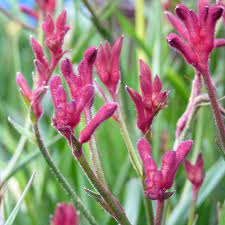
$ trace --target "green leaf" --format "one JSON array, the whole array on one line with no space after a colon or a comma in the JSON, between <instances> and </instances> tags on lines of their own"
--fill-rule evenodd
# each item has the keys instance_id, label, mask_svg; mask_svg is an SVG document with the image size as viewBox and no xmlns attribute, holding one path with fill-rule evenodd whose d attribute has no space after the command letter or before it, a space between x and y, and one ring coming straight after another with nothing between
<instances>
[{"instance_id":1,"label":"green leaf","mask_svg":"<svg viewBox=\"0 0 225 225\"><path fill-rule=\"evenodd\" d=\"M223 159L219 159L208 171L206 174L205 179L203 185L200 190L199 196L197 202L197 207L199 207L212 192L216 187L220 181L221 181L225 174L225 164ZM188 213L191 200L192 192L190 184L186 190L186 194L180 203L175 208L172 212L166 224L167 225L178 225L181 223L178 221L182 221L188 217Z\"/></svg>"},{"instance_id":2,"label":"green leaf","mask_svg":"<svg viewBox=\"0 0 225 225\"><path fill-rule=\"evenodd\" d=\"M35 143L35 138L32 132L31 132L27 129L23 127L16 122L10 117L8 117L8 120L11 125L22 135L25 135L28 139L30 141L33 143Z\"/></svg>"},{"instance_id":3,"label":"green leaf","mask_svg":"<svg viewBox=\"0 0 225 225\"><path fill-rule=\"evenodd\" d=\"M137 225L138 223L138 217L140 209L141 198L142 194L142 190L140 180L141 179L135 178L133 179L132 179L127 183L125 193L126 193L125 200L125 211L128 217L128 218L132 225Z\"/></svg>"},{"instance_id":4,"label":"green leaf","mask_svg":"<svg viewBox=\"0 0 225 225\"><path fill-rule=\"evenodd\" d=\"M24 190L24 191L19 199L19 201L17 203L15 207L8 218L4 225L11 225L13 224L16 217L21 207L25 197L33 182L35 174L35 172L34 172L31 177L29 181Z\"/></svg>"}]
</instances>

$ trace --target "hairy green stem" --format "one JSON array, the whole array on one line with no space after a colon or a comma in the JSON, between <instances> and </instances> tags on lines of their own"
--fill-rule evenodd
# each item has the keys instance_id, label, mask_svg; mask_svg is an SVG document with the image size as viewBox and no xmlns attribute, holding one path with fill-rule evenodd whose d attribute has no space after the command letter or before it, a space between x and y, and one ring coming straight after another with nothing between
<instances>
[{"instance_id":1,"label":"hairy green stem","mask_svg":"<svg viewBox=\"0 0 225 225\"><path fill-rule=\"evenodd\" d=\"M154 225L163 225L164 217L164 207L165 203L164 205L164 200L157 200L156 216L155 217Z\"/></svg>"},{"instance_id":2,"label":"hairy green stem","mask_svg":"<svg viewBox=\"0 0 225 225\"><path fill-rule=\"evenodd\" d=\"M190 212L188 220L188 223L186 224L190 225L194 225L193 224L195 217L195 213L196 203L196 199L193 198L191 204L190 208Z\"/></svg>"},{"instance_id":3,"label":"hairy green stem","mask_svg":"<svg viewBox=\"0 0 225 225\"><path fill-rule=\"evenodd\" d=\"M97 224L95 220L92 216L88 210L83 204L80 199L75 192L71 186L63 175L59 170L58 168L51 157L48 150L44 144L39 131L38 125L36 122L33 127L37 143L40 150L44 158L56 179L62 187L67 193L71 198L73 200L74 204L76 207L91 225L97 225Z\"/></svg>"},{"instance_id":4,"label":"hairy green stem","mask_svg":"<svg viewBox=\"0 0 225 225\"><path fill-rule=\"evenodd\" d=\"M82 152L82 148L79 142L73 137L72 136L71 146L74 157L78 162L80 166L88 178L91 183L105 201L113 213L113 215L116 219L121 225L131 225L124 211L124 210L117 199L113 196L111 192L105 188L97 177L88 163L83 153Z\"/></svg>"},{"instance_id":5,"label":"hairy green stem","mask_svg":"<svg viewBox=\"0 0 225 225\"><path fill-rule=\"evenodd\" d=\"M89 146L91 151L91 158L94 168L94 170L97 176L105 187L107 187L107 183L104 172L102 165L102 163L100 159L99 152L96 142L95 135L93 134L89 142ZM85 121L86 125L88 125L92 118L91 109L87 109L84 114L85 116Z\"/></svg>"},{"instance_id":6,"label":"hairy green stem","mask_svg":"<svg viewBox=\"0 0 225 225\"><path fill-rule=\"evenodd\" d=\"M224 155L225 153L225 127L224 123L220 109L216 96L215 90L214 88L209 69L209 67L208 66L205 70L201 71L204 82L209 95L210 103L213 115L218 132L223 150Z\"/></svg>"}]
</instances>

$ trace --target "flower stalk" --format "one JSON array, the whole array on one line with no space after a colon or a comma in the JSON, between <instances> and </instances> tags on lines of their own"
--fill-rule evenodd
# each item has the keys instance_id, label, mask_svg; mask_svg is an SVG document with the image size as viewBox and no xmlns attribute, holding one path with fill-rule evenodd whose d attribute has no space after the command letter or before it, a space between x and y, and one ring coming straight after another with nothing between
<instances>
[{"instance_id":1,"label":"flower stalk","mask_svg":"<svg viewBox=\"0 0 225 225\"><path fill-rule=\"evenodd\" d=\"M76 194L71 186L63 175L60 171L55 163L51 157L48 150L45 145L41 137L41 136L38 125L36 122L33 126L34 132L38 146L43 156L55 178L57 181L70 197L73 200L74 204L76 207L91 225L97 225L96 221L95 220L88 210L83 204L80 199Z\"/></svg>"},{"instance_id":2,"label":"flower stalk","mask_svg":"<svg viewBox=\"0 0 225 225\"><path fill-rule=\"evenodd\" d=\"M157 204L156 215L154 223L154 225L163 225L164 217L164 208L165 204L164 200L157 200Z\"/></svg>"},{"instance_id":3,"label":"flower stalk","mask_svg":"<svg viewBox=\"0 0 225 225\"><path fill-rule=\"evenodd\" d=\"M71 137L71 144L72 152L75 158L78 162L80 166L91 183L94 187L99 193L108 205L110 209L112 209L117 221L122 225L131 225L122 207L119 202L112 194L109 190L105 189L101 182L100 181L94 173L92 169L88 163L83 153L82 152L82 148L78 140L77 140L73 137Z\"/></svg>"},{"instance_id":4,"label":"flower stalk","mask_svg":"<svg viewBox=\"0 0 225 225\"><path fill-rule=\"evenodd\" d=\"M213 115L218 132L223 149L223 153L225 156L225 128L222 115L221 112L220 107L217 100L215 91L211 77L209 70L209 67L206 68L206 69L201 72L209 97L211 107Z\"/></svg>"}]
</instances>

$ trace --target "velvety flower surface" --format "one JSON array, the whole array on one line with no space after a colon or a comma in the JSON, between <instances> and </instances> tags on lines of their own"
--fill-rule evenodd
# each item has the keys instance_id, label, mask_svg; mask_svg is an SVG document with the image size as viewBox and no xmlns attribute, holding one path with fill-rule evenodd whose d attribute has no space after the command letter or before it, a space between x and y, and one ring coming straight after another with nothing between
<instances>
[{"instance_id":1,"label":"velvety flower surface","mask_svg":"<svg viewBox=\"0 0 225 225\"><path fill-rule=\"evenodd\" d=\"M76 75L74 71L73 70L72 64L68 58L67 58L62 62L61 67L61 71L70 89L71 96L74 100L75 99L79 96L79 90L83 87L88 84L93 86L93 66L96 58L97 52L97 51L96 47L90 47L85 51L83 60L79 63L78 68L79 75Z\"/></svg>"},{"instance_id":2,"label":"velvety flower surface","mask_svg":"<svg viewBox=\"0 0 225 225\"><path fill-rule=\"evenodd\" d=\"M214 39L215 28L217 20L222 16L223 12L223 7L215 4L215 5L210 6L209 0L198 0L198 15L192 10L188 9L184 4L179 4L176 8L176 13L177 17L168 12L166 14L170 22L178 33L179 35L173 33L168 36L167 40L170 46L178 50L183 56L187 63L192 65L200 71L204 70L208 64L209 56L213 49L215 44Z\"/></svg>"},{"instance_id":3,"label":"velvety flower surface","mask_svg":"<svg viewBox=\"0 0 225 225\"><path fill-rule=\"evenodd\" d=\"M98 50L97 58L95 64L97 73L100 79L105 86L108 90L112 97L115 98L117 95L118 88L120 81L120 58L121 50L123 42L123 36L121 36L114 44L111 48L110 44L107 41L104 46L101 44Z\"/></svg>"},{"instance_id":4,"label":"velvety flower surface","mask_svg":"<svg viewBox=\"0 0 225 225\"><path fill-rule=\"evenodd\" d=\"M71 204L60 203L57 207L55 211L55 213L51 221L51 225L79 225L79 217L73 205Z\"/></svg>"},{"instance_id":5,"label":"velvety flower surface","mask_svg":"<svg viewBox=\"0 0 225 225\"><path fill-rule=\"evenodd\" d=\"M192 183L194 191L197 192L201 186L203 182L204 178L204 162L201 152L198 156L197 160L196 160L195 164L191 164L191 162L187 160L185 160L185 169L187 174L188 180Z\"/></svg>"},{"instance_id":6,"label":"velvety flower surface","mask_svg":"<svg viewBox=\"0 0 225 225\"><path fill-rule=\"evenodd\" d=\"M144 133L148 132L151 126L153 119L159 111L167 106L168 91L166 91L162 92L162 85L161 81L157 75L152 83L152 75L150 69L147 64L140 60L140 81L142 96L131 88L130 87L126 87L126 89L128 93L133 101L135 105L137 114L137 125L140 130Z\"/></svg>"},{"instance_id":7,"label":"velvety flower surface","mask_svg":"<svg viewBox=\"0 0 225 225\"><path fill-rule=\"evenodd\" d=\"M65 25L66 19L66 13L64 10L59 16L56 23L56 31L55 36L61 41L54 40L52 44L47 45L49 41L47 32L51 33L52 29L54 30L54 22L50 16L47 17L43 24L43 28L46 34L46 44L48 48L52 51L52 55L50 63L46 58L42 46L37 42L35 38L31 37L30 41L35 57L34 61L36 72L37 77L35 81L35 87L33 91L29 88L25 79L22 74L18 72L16 80L26 101L30 103L34 112L37 122L42 114L42 109L41 102L42 98L46 91L46 87L48 84L51 76L54 70L63 54L62 49L65 34L68 30L68 26Z\"/></svg>"},{"instance_id":8,"label":"velvety flower surface","mask_svg":"<svg viewBox=\"0 0 225 225\"><path fill-rule=\"evenodd\" d=\"M162 160L161 169L159 170L152 156L151 151L151 147L149 143L145 138L141 138L137 145L138 149L143 165L146 178L145 181L146 186L145 193L146 196L153 200L163 200L168 198L174 193L166 191L171 188L177 171L180 165L190 151L192 147L192 140L182 142L175 151L168 151L163 155Z\"/></svg>"},{"instance_id":9,"label":"velvety flower surface","mask_svg":"<svg viewBox=\"0 0 225 225\"><path fill-rule=\"evenodd\" d=\"M53 118L53 124L56 129L60 132L70 141L70 138L76 125L79 123L81 115L86 105L93 101L94 93L94 91L93 86L89 85L84 86L80 91L79 89L79 96L75 99L70 102L67 101L67 95L65 89L63 88L60 76L54 76L50 84L50 86L52 97L53 102L55 109L55 115Z\"/></svg>"}]
</instances>

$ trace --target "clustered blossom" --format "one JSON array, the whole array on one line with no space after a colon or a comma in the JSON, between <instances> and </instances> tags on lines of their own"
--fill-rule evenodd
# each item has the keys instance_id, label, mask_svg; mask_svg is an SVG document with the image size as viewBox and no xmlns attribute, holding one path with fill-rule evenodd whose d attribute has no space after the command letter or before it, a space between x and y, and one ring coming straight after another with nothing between
<instances>
[{"instance_id":1,"label":"clustered blossom","mask_svg":"<svg viewBox=\"0 0 225 225\"><path fill-rule=\"evenodd\" d=\"M73 70L72 64L69 59L66 58L62 63L61 66L61 71L69 87L72 99L76 99L79 94L79 90L86 85L92 85L93 83L93 66L96 58L97 52L97 51L96 47L90 47L85 51L83 60L79 63L78 68L79 75L76 75L74 71ZM92 101L89 105L90 106L92 105Z\"/></svg>"},{"instance_id":2,"label":"clustered blossom","mask_svg":"<svg viewBox=\"0 0 225 225\"><path fill-rule=\"evenodd\" d=\"M120 57L123 41L123 36L121 36L114 44L112 48L108 42L106 42L104 46L101 44L98 50L98 52L95 64L96 68L96 71L100 79L107 89L114 100L117 97L119 84L120 82Z\"/></svg>"},{"instance_id":3,"label":"clustered blossom","mask_svg":"<svg viewBox=\"0 0 225 225\"><path fill-rule=\"evenodd\" d=\"M60 59L63 55L62 47L65 34L68 30L68 26L66 24L66 11L63 11L57 19L56 24L56 32L51 36L57 38L51 41L48 35L52 34L55 25L51 16L47 17L43 24L43 28L45 32L46 36L46 43L47 47L51 50L52 54L50 63L46 58L43 50L41 45L37 42L35 38L31 37L30 41L35 57L34 63L35 65L37 78L35 81L35 88L32 92L28 86L25 79L22 74L23 73L18 73L16 78L17 82L21 89L22 94L26 100L32 107L34 113L37 121L41 117L42 111L41 100L46 91L46 87L48 84L51 76Z\"/></svg>"},{"instance_id":4,"label":"clustered blossom","mask_svg":"<svg viewBox=\"0 0 225 225\"><path fill-rule=\"evenodd\" d=\"M152 156L151 151L151 147L149 143L145 138L141 138L137 145L138 149L143 165L146 177L145 182L146 186L145 193L146 196L153 200L158 200L162 201L170 197L174 193L166 191L171 188L177 171L180 165L190 151L192 147L192 140L182 142L178 147L176 151L169 151L164 154L162 158L162 162L161 169L157 169L157 166Z\"/></svg>"},{"instance_id":5,"label":"clustered blossom","mask_svg":"<svg viewBox=\"0 0 225 225\"><path fill-rule=\"evenodd\" d=\"M176 13L177 17L168 12L166 14L170 22L178 33L180 37L176 34L172 33L173 34L168 35L167 40L170 46L178 50L184 58L186 62L194 66L197 70L201 72L206 69L208 62L210 54L215 47L219 47L224 44L224 39L214 40L215 27L217 20L222 16L223 12L223 7L216 5L210 6L209 0L198 0L198 15L193 10L189 10L184 4L179 4L176 8Z\"/></svg>"},{"instance_id":6,"label":"clustered blossom","mask_svg":"<svg viewBox=\"0 0 225 225\"><path fill-rule=\"evenodd\" d=\"M141 86L142 96L131 88L130 87L126 87L126 89L128 93L133 101L135 105L137 113L137 125L138 127L143 133L144 134L149 131L150 128L154 117L156 116L159 111L167 106L168 91L166 91L162 92L162 85L161 81L157 75L152 83L152 75L150 69L147 64L140 60L140 84Z\"/></svg>"},{"instance_id":7,"label":"clustered blossom","mask_svg":"<svg viewBox=\"0 0 225 225\"><path fill-rule=\"evenodd\" d=\"M40 14L44 15L45 17L48 14L53 14L54 11L56 6L56 0L36 0L36 4L37 4L39 10L35 10L31 8L26 6L27 5L20 4L20 10L27 15L32 17L36 20L40 20L39 19L41 15Z\"/></svg>"},{"instance_id":8,"label":"clustered blossom","mask_svg":"<svg viewBox=\"0 0 225 225\"><path fill-rule=\"evenodd\" d=\"M76 127L80 120L82 112L84 112L85 108L90 105L93 101L94 95L94 89L92 85L88 84L82 87L76 87L71 91L79 93L74 97L73 95L71 103L67 101L67 95L65 90L62 85L60 76L56 76L51 80L50 86L53 102L55 109L55 115L53 118L53 125L60 133L66 137L69 143L74 132L74 128ZM94 117L90 122L80 134L79 140L81 144L85 143L85 142L89 141L92 135L98 126L107 119L113 115L117 108L117 103L107 103L101 107Z\"/></svg>"},{"instance_id":9,"label":"clustered blossom","mask_svg":"<svg viewBox=\"0 0 225 225\"><path fill-rule=\"evenodd\" d=\"M196 198L196 195L203 182L204 178L204 162L201 152L198 156L197 160L196 160L195 164L191 164L191 162L187 160L185 160L185 168L187 175L188 179L191 183L193 187L193 193Z\"/></svg>"},{"instance_id":10,"label":"clustered blossom","mask_svg":"<svg viewBox=\"0 0 225 225\"><path fill-rule=\"evenodd\" d=\"M76 211L76 210L72 204L60 203L57 207L55 211L55 213L52 219L51 220L51 225L79 225L79 217Z\"/></svg>"}]
</instances>

